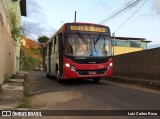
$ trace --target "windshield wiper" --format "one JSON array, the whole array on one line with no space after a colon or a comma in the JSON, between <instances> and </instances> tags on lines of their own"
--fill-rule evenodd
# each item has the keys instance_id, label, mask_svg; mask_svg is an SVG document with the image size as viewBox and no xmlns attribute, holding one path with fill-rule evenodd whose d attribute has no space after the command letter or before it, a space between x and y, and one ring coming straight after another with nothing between
<instances>
[{"instance_id":1,"label":"windshield wiper","mask_svg":"<svg viewBox=\"0 0 160 119\"><path fill-rule=\"evenodd\" d=\"M94 42L95 45L99 40L101 36L101 34L99 34L97 38Z\"/></svg>"},{"instance_id":2,"label":"windshield wiper","mask_svg":"<svg viewBox=\"0 0 160 119\"><path fill-rule=\"evenodd\" d=\"M95 41L93 36L93 38L94 50L96 50L95 46L99 40L101 36L101 35L100 33Z\"/></svg>"},{"instance_id":3,"label":"windshield wiper","mask_svg":"<svg viewBox=\"0 0 160 119\"><path fill-rule=\"evenodd\" d=\"M82 40L84 44L88 44L85 42L85 39L81 33L77 32L77 34L81 40Z\"/></svg>"}]
</instances>

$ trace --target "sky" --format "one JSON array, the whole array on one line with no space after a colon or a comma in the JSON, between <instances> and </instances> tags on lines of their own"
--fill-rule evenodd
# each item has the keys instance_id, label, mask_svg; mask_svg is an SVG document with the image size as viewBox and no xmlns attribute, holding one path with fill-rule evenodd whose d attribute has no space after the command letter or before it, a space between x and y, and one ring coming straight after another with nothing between
<instances>
[{"instance_id":1,"label":"sky","mask_svg":"<svg viewBox=\"0 0 160 119\"><path fill-rule=\"evenodd\" d=\"M26 30L25 31L25 35L31 39L36 40L37 40L39 36L41 36L45 35L49 37L50 37L65 23L70 22L74 22L74 14L76 10L77 12L77 22L80 22L99 23L110 15L124 6L136 0L27 0L27 17L22 17L22 22L23 26ZM142 0L139 4L131 9L130 9L123 14L115 18L105 22L103 25L109 26L111 30L111 33L115 33L115 36L120 37L126 37L147 38L145 39L153 42L148 44L150 45L148 46L153 47L160 46L160 0ZM142 4L145 2L144 6Z\"/></svg>"}]
</instances>

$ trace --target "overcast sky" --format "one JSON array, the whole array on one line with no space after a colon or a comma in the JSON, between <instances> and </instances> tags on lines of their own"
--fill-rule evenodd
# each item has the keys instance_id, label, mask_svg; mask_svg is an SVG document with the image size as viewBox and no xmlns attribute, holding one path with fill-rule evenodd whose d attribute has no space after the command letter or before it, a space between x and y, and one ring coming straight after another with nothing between
<instances>
[{"instance_id":1,"label":"overcast sky","mask_svg":"<svg viewBox=\"0 0 160 119\"><path fill-rule=\"evenodd\" d=\"M74 11L77 11L77 22L85 22L98 23L106 18L106 17L125 5L135 0L27 0L27 17L22 17L23 25L25 28L27 32L26 32L28 37L36 41L39 36L45 35L49 37L55 33L55 31L59 29L63 24L62 22L73 22L74 20ZM154 41L150 44L153 45L160 44L160 0L143 0L140 4L129 10L119 17L116 18L110 21L104 23L103 25L106 25L110 27L112 33L115 32L115 35L121 37L133 37L146 38L147 40ZM121 27L120 27L142 4L146 1L147 1L133 17L125 24Z\"/></svg>"}]
</instances>

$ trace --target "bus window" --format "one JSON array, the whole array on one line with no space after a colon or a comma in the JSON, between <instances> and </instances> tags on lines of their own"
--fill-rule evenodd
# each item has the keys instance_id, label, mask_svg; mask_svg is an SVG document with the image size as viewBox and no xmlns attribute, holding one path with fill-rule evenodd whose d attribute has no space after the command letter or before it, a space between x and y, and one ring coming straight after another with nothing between
<instances>
[{"instance_id":1,"label":"bus window","mask_svg":"<svg viewBox=\"0 0 160 119\"><path fill-rule=\"evenodd\" d=\"M56 52L54 52L54 47L55 47L53 44L52 49L52 54Z\"/></svg>"},{"instance_id":2,"label":"bus window","mask_svg":"<svg viewBox=\"0 0 160 119\"><path fill-rule=\"evenodd\" d=\"M55 39L54 44L55 42L55 53L59 52L58 51L58 36L56 36Z\"/></svg>"},{"instance_id":3,"label":"bus window","mask_svg":"<svg viewBox=\"0 0 160 119\"><path fill-rule=\"evenodd\" d=\"M65 50L65 53L70 55L79 56L109 56L111 55L110 50L111 50L110 37L109 37L105 35L101 35L87 34L67 34Z\"/></svg>"},{"instance_id":4,"label":"bus window","mask_svg":"<svg viewBox=\"0 0 160 119\"><path fill-rule=\"evenodd\" d=\"M47 47L45 47L43 51L44 51L44 55L46 58L47 54Z\"/></svg>"},{"instance_id":5,"label":"bus window","mask_svg":"<svg viewBox=\"0 0 160 119\"><path fill-rule=\"evenodd\" d=\"M55 37L52 42L52 54L55 53Z\"/></svg>"},{"instance_id":6,"label":"bus window","mask_svg":"<svg viewBox=\"0 0 160 119\"><path fill-rule=\"evenodd\" d=\"M49 46L48 44L46 51L47 49L47 56L49 56Z\"/></svg>"},{"instance_id":7,"label":"bus window","mask_svg":"<svg viewBox=\"0 0 160 119\"><path fill-rule=\"evenodd\" d=\"M50 55L49 53L50 56L52 53L52 43L53 45L52 40L49 44L49 51Z\"/></svg>"},{"instance_id":8,"label":"bus window","mask_svg":"<svg viewBox=\"0 0 160 119\"><path fill-rule=\"evenodd\" d=\"M55 41L57 45L59 41L58 34L56 37L56 41Z\"/></svg>"}]
</instances>

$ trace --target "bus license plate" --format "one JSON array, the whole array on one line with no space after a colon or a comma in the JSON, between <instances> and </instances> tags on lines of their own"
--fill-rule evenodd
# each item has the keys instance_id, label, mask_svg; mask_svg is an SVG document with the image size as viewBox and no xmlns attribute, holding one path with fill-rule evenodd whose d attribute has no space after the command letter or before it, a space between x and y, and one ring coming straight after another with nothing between
<instances>
[{"instance_id":1,"label":"bus license plate","mask_svg":"<svg viewBox=\"0 0 160 119\"><path fill-rule=\"evenodd\" d=\"M98 73L95 71L91 71L90 70L89 75L96 75Z\"/></svg>"}]
</instances>

